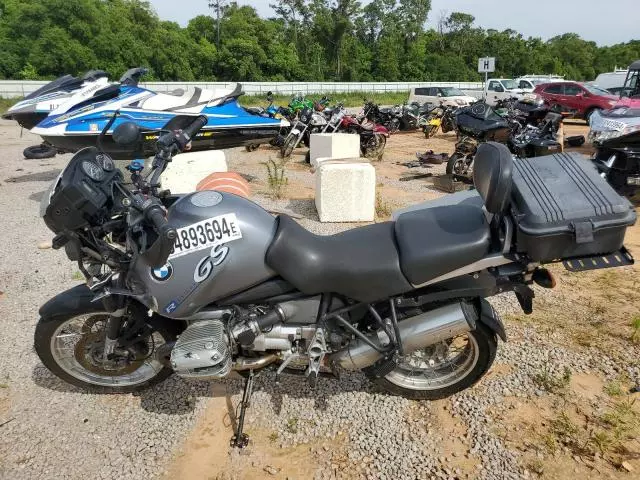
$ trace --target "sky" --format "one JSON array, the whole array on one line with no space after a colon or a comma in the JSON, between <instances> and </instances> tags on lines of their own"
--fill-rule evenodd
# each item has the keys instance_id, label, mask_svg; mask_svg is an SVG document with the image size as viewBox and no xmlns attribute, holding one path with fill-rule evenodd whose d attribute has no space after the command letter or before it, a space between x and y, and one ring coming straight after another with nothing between
<instances>
[{"instance_id":1,"label":"sky","mask_svg":"<svg viewBox=\"0 0 640 480\"><path fill-rule=\"evenodd\" d=\"M595 41L599 45L609 45L640 38L638 23L640 16L640 0L609 0L605 2L598 0L432 0L432 9L429 16L428 25L433 27L442 12L460 11L476 16L476 26L501 30L510 28L521 33L526 37L531 36L541 37L545 40L559 34L570 32L578 33L583 39ZM189 19L200 14L211 14L212 10L208 7L209 0L149 0L162 19L175 21L185 26ZM241 4L253 6L261 16L268 17L274 14L269 6L275 0L236 0Z\"/></svg>"}]
</instances>

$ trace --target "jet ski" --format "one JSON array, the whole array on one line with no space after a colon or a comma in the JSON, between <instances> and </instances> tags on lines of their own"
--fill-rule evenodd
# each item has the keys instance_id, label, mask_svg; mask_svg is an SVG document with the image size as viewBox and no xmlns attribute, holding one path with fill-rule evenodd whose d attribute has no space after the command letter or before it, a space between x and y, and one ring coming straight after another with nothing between
<instances>
[{"instance_id":1,"label":"jet ski","mask_svg":"<svg viewBox=\"0 0 640 480\"><path fill-rule=\"evenodd\" d=\"M219 149L268 143L277 136L281 128L289 126L288 121L254 114L239 106L238 99L244 93L240 84L236 84L234 88L209 90L191 87L168 93L159 93L134 85L121 84L108 86L95 92L92 97L72 106L62 105L32 129L32 133L39 135L48 143L61 150L73 152L96 144L96 139L105 128L112 121L102 142L104 151L117 159L128 159L153 155L156 141L163 131L181 129L191 124L198 115L207 115L208 123L192 141L192 151ZM123 122L134 122L142 132L140 143L134 147L117 145L112 138L112 131Z\"/></svg>"},{"instance_id":2,"label":"jet ski","mask_svg":"<svg viewBox=\"0 0 640 480\"><path fill-rule=\"evenodd\" d=\"M14 120L22 127L30 130L48 116L50 112L55 110L61 105L70 101L77 103L92 96L95 92L108 85L108 76L106 72L98 70L93 70L86 73L83 77L79 78L69 75L62 76L40 88L28 95L21 101L12 106L9 110L2 115L2 119Z\"/></svg>"}]
</instances>

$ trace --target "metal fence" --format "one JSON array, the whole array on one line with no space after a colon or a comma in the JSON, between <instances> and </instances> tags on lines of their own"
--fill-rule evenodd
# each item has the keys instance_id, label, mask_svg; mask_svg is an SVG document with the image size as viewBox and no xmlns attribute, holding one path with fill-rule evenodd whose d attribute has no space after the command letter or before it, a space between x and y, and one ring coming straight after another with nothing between
<instances>
[{"instance_id":1,"label":"metal fence","mask_svg":"<svg viewBox=\"0 0 640 480\"><path fill-rule=\"evenodd\" d=\"M435 86L451 86L466 90L481 89L483 84L479 82L241 82L245 93L251 95L262 95L269 91L278 94L291 95L299 93L305 94L363 92L377 93L390 92L408 92L411 88ZM229 88L234 86L235 82L150 82L140 84L148 89L160 92L166 92L189 87L198 87L206 89ZM48 81L2 80L0 84L0 97L7 98L16 98L25 96L45 85Z\"/></svg>"}]
</instances>

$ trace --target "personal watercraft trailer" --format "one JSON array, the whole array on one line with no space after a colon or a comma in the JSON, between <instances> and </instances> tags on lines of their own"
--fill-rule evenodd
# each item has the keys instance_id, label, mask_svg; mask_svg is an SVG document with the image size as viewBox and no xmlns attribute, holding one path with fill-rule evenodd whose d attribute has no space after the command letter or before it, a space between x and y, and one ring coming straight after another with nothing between
<instances>
[{"instance_id":1,"label":"personal watercraft trailer","mask_svg":"<svg viewBox=\"0 0 640 480\"><path fill-rule=\"evenodd\" d=\"M61 150L74 152L96 144L96 139L112 119L116 118L108 129L102 143L104 151L117 159L130 159L136 157L146 157L154 154L155 142L162 131L182 129L193 122L198 115L206 115L208 122L192 141L192 150L202 150L219 149L267 143L277 136L281 128L289 125L287 121L252 114L238 104L238 97L244 94L240 83L233 88L209 90L193 87L168 93L157 93L137 86L121 85L112 85L98 91L89 99L67 109L62 107L52 113L33 129L32 133L39 135L48 143ZM140 143L131 147L124 147L115 143L112 138L112 131L123 122L134 122L142 132Z\"/></svg>"},{"instance_id":2,"label":"personal watercraft trailer","mask_svg":"<svg viewBox=\"0 0 640 480\"><path fill-rule=\"evenodd\" d=\"M15 121L22 127L30 130L43 120L53 111L73 97L77 97L79 101L89 98L96 92L108 84L107 72L97 70L93 70L86 73L82 78L66 75L58 78L40 88L28 95L22 100L11 107L1 118Z\"/></svg>"}]
</instances>

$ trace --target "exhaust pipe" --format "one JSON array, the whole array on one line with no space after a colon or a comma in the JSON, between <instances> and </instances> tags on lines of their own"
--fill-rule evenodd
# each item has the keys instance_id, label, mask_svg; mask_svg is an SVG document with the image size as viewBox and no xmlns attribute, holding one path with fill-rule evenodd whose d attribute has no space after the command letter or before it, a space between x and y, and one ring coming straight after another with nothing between
<instances>
[{"instance_id":1,"label":"exhaust pipe","mask_svg":"<svg viewBox=\"0 0 640 480\"><path fill-rule=\"evenodd\" d=\"M240 357L233 363L232 370L237 371L244 371L257 369L262 368L274 362L278 359L278 356L274 354L270 354L259 358L254 358Z\"/></svg>"},{"instance_id":2,"label":"exhaust pipe","mask_svg":"<svg viewBox=\"0 0 640 480\"><path fill-rule=\"evenodd\" d=\"M476 327L477 314L474 308L465 302L458 302L399 321L398 326L405 354L426 347L475 329ZM356 339L350 346L331 355L329 359L341 367L348 370L359 370L372 365L383 356L360 339ZM369 339L374 343L381 346L389 342L385 333L380 329L378 332L369 335Z\"/></svg>"}]
</instances>

